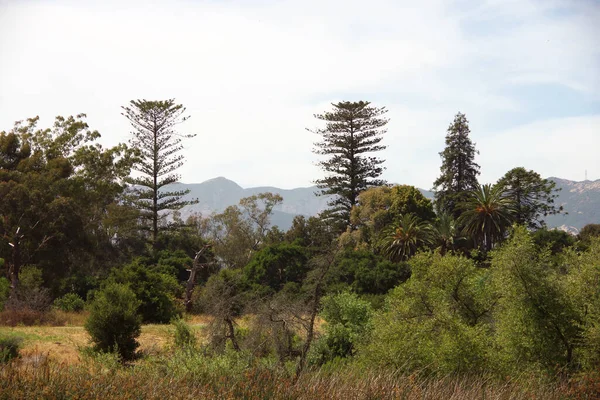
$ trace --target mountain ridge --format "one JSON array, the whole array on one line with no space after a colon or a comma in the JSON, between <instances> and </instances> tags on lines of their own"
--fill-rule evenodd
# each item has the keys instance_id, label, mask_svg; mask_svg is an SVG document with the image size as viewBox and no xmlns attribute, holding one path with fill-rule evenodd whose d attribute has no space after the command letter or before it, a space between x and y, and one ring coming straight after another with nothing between
<instances>
[{"instance_id":1,"label":"mountain ridge","mask_svg":"<svg viewBox=\"0 0 600 400\"><path fill-rule=\"evenodd\" d=\"M291 226L294 216L301 215L308 217L316 215L327 208L327 204L331 196L317 196L319 189L315 186L287 189L283 189L271 186L263 186L244 188L232 180L219 176L200 183L176 183L169 186L169 190L191 190L185 199L198 199L199 203L184 207L181 211L183 219L194 213L199 213L205 216L223 211L226 207L238 204L241 198L264 192L271 192L283 196L283 202L274 209L271 223L286 231ZM553 180L559 190L555 205L562 205L569 214L549 216L545 219L550 228L559 228L576 234L584 225L591 223L600 223L600 179L592 181L572 181L556 177L551 177L547 180ZM434 192L418 188L425 197L433 199Z\"/></svg>"}]
</instances>

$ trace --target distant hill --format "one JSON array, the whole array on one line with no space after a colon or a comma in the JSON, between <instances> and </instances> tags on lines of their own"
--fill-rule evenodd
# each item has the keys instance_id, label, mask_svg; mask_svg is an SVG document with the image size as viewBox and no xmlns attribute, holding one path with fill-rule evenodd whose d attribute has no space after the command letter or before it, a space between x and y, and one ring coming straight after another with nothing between
<instances>
[{"instance_id":1,"label":"distant hill","mask_svg":"<svg viewBox=\"0 0 600 400\"><path fill-rule=\"evenodd\" d=\"M313 216L327 208L328 196L317 196L318 188L314 186L287 190L273 187L265 187L243 188L236 183L223 177L218 177L201 183L193 184L176 183L170 186L168 190L190 190L189 198L199 199L199 204L186 207L181 211L184 218L193 213L200 213L207 216L214 212L221 212L228 206L238 204L240 199L260 193L267 192L277 193L283 197L283 203L275 209L271 222L283 230L287 230L291 225L293 219L296 215ZM548 178L554 181L561 190L555 204L562 205L569 215L552 216L546 219L549 227L553 228L557 227L575 233L588 223L600 223L600 180L577 182L556 178ZM434 192L419 189L425 197L433 199Z\"/></svg>"},{"instance_id":2,"label":"distant hill","mask_svg":"<svg viewBox=\"0 0 600 400\"><path fill-rule=\"evenodd\" d=\"M584 226L591 223L600 224L600 180L590 181L589 180L578 182L553 177L548 179L556 182L556 187L561 189L555 203L564 207L568 214L564 215L550 216L546 220L549 227L556 227L576 234Z\"/></svg>"}]
</instances>

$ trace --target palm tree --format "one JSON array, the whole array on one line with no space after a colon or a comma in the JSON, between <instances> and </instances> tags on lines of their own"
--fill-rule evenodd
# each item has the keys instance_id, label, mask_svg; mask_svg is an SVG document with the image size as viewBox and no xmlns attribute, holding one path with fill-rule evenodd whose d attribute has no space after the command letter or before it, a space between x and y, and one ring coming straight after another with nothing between
<instances>
[{"instance_id":1,"label":"palm tree","mask_svg":"<svg viewBox=\"0 0 600 400\"><path fill-rule=\"evenodd\" d=\"M505 193L501 185L493 185L487 184L467 193L466 201L461 204L463 212L457 221L458 225L463 227L462 233L469 236L485 251L490 251L496 243L500 242L505 238L508 227L510 227L514 220L514 208L511 200Z\"/></svg>"},{"instance_id":2,"label":"palm tree","mask_svg":"<svg viewBox=\"0 0 600 400\"><path fill-rule=\"evenodd\" d=\"M414 214L410 213L400 216L397 223L393 224L384 231L380 244L383 252L391 261L403 261L415 254L419 247L426 246L432 243L432 231L431 226L428 222L422 221Z\"/></svg>"},{"instance_id":3,"label":"palm tree","mask_svg":"<svg viewBox=\"0 0 600 400\"><path fill-rule=\"evenodd\" d=\"M440 250L441 255L445 255L447 251L455 250L457 244L464 238L459 235L456 222L452 215L442 211L433 227L432 234L433 232L433 245L435 248Z\"/></svg>"}]
</instances>

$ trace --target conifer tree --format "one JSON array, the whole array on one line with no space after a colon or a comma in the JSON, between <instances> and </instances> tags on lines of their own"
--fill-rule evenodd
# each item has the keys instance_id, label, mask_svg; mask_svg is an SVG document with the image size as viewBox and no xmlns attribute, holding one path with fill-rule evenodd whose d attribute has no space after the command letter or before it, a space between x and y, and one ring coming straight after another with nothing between
<instances>
[{"instance_id":1,"label":"conifer tree","mask_svg":"<svg viewBox=\"0 0 600 400\"><path fill-rule=\"evenodd\" d=\"M378 108L365 101L353 102L344 101L332 105L334 110L314 115L318 120L325 121L325 129L308 130L321 136L323 141L315 143L314 154L329 156L327 160L317 163L325 172L327 177L314 181L321 190L321 195L335 195L329 204L330 208L323 216L330 219L335 229L343 232L350 223L350 211L357 203L359 194L370 187L384 185L385 181L378 179L382 173L384 160L374 157L366 156L366 153L371 153L385 149L385 145L379 145L386 130L385 125L390 121L382 116L388 111L383 107Z\"/></svg>"},{"instance_id":2,"label":"conifer tree","mask_svg":"<svg viewBox=\"0 0 600 400\"><path fill-rule=\"evenodd\" d=\"M478 152L469 136L470 131L465 114L458 112L453 122L449 127L445 140L446 145L445 150L439 153L442 159L441 174L434 183L436 205L438 212L444 212L450 214L455 218L459 217L461 213L460 204L466 200L467 193L478 188L479 165L475 163L474 158Z\"/></svg>"},{"instance_id":3,"label":"conifer tree","mask_svg":"<svg viewBox=\"0 0 600 400\"><path fill-rule=\"evenodd\" d=\"M142 218L152 225L147 228L151 231L153 243L156 243L159 230L159 220L167 215L168 211L178 210L187 205L195 202L182 199L190 190L170 191L162 189L166 186L177 182L181 178L175 171L183 165L184 156L178 153L184 148L181 144L182 138L191 138L196 135L182 134L175 131L175 126L187 120L190 116L184 116L186 108L179 104L175 104L174 98L164 101L131 100L129 106L123 107L123 114L130 122L133 128L133 138L130 142L132 147L138 149L140 156L135 168L143 176L129 179L128 183L135 185L132 202L139 210Z\"/></svg>"}]
</instances>

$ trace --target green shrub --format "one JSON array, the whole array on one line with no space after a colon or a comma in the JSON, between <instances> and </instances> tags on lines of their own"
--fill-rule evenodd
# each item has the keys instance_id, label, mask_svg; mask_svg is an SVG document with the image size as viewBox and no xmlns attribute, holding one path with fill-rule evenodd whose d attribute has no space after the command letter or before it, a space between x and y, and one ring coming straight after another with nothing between
<instances>
[{"instance_id":1,"label":"green shrub","mask_svg":"<svg viewBox=\"0 0 600 400\"><path fill-rule=\"evenodd\" d=\"M141 303L139 310L141 316L144 323L168 323L180 313L175 302L176 293L182 289L174 276L157 272L150 266L144 265L143 260L136 260L120 269L114 270L110 278L110 281L126 285L130 288Z\"/></svg>"},{"instance_id":2,"label":"green shrub","mask_svg":"<svg viewBox=\"0 0 600 400\"><path fill-rule=\"evenodd\" d=\"M334 359L348 357L354 355L357 343L366 336L370 328L371 319L373 312L370 303L360 298L354 293L345 292L339 294L328 296L323 299L323 309L321 315L326 321L324 328L324 335L317 343L310 357L311 361L321 364Z\"/></svg>"},{"instance_id":3,"label":"green shrub","mask_svg":"<svg viewBox=\"0 0 600 400\"><path fill-rule=\"evenodd\" d=\"M56 308L66 312L78 312L83 310L85 302L80 296L75 293L68 293L63 296L55 300L53 304Z\"/></svg>"},{"instance_id":4,"label":"green shrub","mask_svg":"<svg viewBox=\"0 0 600 400\"><path fill-rule=\"evenodd\" d=\"M477 268L473 261L463 257L427 253L417 255L410 260L412 275L407 282L391 291L387 298L385 308L373 318L373 325L368 344L358 349L359 357L371 365L397 368L406 373L422 372L436 374L461 373L479 373L491 367L487 358L489 350L492 346L490 315L496 300L491 295L490 272L486 269Z\"/></svg>"},{"instance_id":5,"label":"green shrub","mask_svg":"<svg viewBox=\"0 0 600 400\"><path fill-rule=\"evenodd\" d=\"M193 331L191 327L181 318L174 318L171 322L175 329L174 337L174 341L176 348L191 349L195 347L197 341Z\"/></svg>"},{"instance_id":6,"label":"green shrub","mask_svg":"<svg viewBox=\"0 0 600 400\"><path fill-rule=\"evenodd\" d=\"M102 290L96 293L93 301L90 306L90 315L85 326L93 341L95 350L105 352L118 352L123 360L129 360L134 358L136 350L139 345L136 339L141 334L141 317L137 312L140 304L132 290L124 285L111 283Z\"/></svg>"},{"instance_id":7,"label":"green shrub","mask_svg":"<svg viewBox=\"0 0 600 400\"><path fill-rule=\"evenodd\" d=\"M19 350L22 342L22 338L15 336L0 336L0 363L5 363L19 356Z\"/></svg>"}]
</instances>

